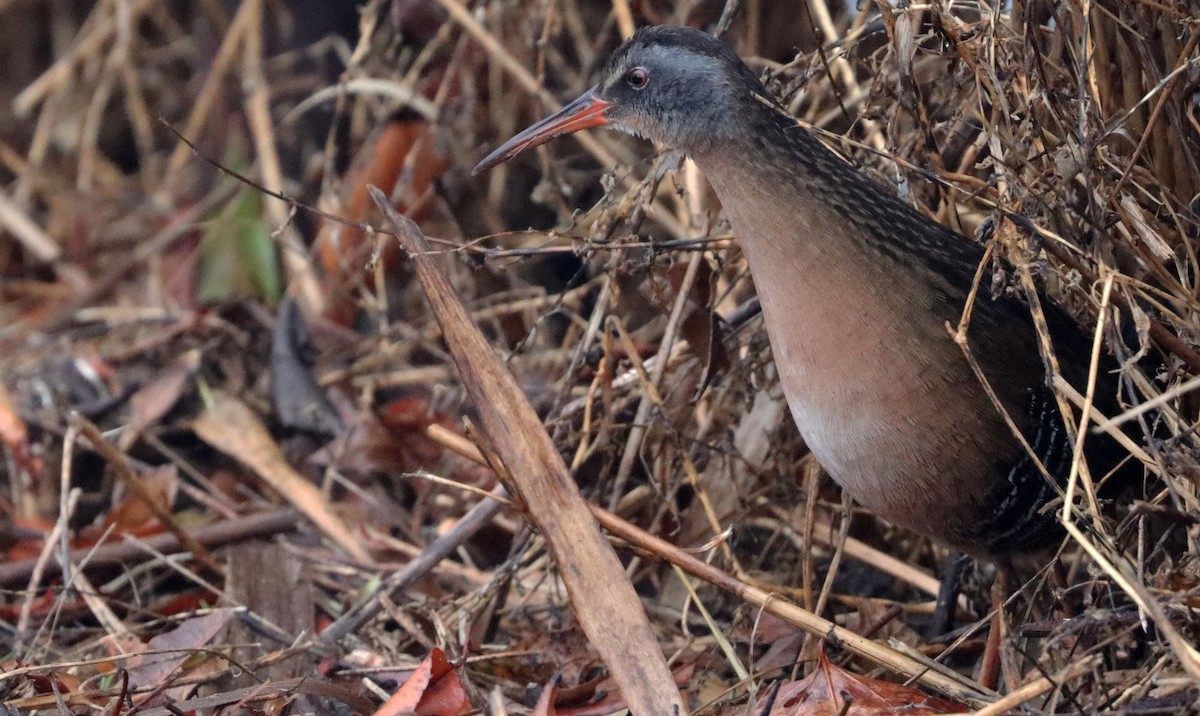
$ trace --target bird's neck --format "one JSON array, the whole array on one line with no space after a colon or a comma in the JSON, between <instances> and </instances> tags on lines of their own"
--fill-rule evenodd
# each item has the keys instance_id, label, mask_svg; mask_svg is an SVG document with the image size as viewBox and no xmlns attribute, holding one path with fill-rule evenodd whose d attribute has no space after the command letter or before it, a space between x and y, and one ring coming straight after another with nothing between
<instances>
[{"instance_id":1,"label":"bird's neck","mask_svg":"<svg viewBox=\"0 0 1200 716\"><path fill-rule=\"evenodd\" d=\"M745 133L735 141L716 142L690 154L712 185L748 259L759 291L785 285L800 295L837 300L863 283L889 273L898 251L887 247L897 239L871 222L872 210L888 191L868 180L783 114L764 106L752 114Z\"/></svg>"},{"instance_id":2,"label":"bird's neck","mask_svg":"<svg viewBox=\"0 0 1200 716\"><path fill-rule=\"evenodd\" d=\"M745 129L735 140L716 141L688 152L712 183L760 285L787 265L792 283L803 282L817 295L838 295L858 287L864 280L880 282L884 300L906 287L894 285L908 277L924 285L910 287L919 292L932 290L952 298L966 297L983 250L902 202L893 191L874 182L830 150L783 112L760 102L744 115ZM834 284L848 273L858 277L852 284Z\"/></svg>"}]
</instances>

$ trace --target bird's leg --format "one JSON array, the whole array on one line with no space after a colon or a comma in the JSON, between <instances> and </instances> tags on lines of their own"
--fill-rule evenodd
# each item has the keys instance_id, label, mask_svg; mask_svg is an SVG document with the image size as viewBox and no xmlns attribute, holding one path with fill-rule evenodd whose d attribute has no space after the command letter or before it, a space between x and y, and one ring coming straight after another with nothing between
<instances>
[{"instance_id":1,"label":"bird's leg","mask_svg":"<svg viewBox=\"0 0 1200 716\"><path fill-rule=\"evenodd\" d=\"M1010 595L1016 582L1014 568L1009 560L997 559L995 576L991 588L993 614L980 670L979 682L988 689L996 689L999 681L1002 660L1001 653L1003 641L1010 635L1004 609L1005 603Z\"/></svg>"},{"instance_id":2,"label":"bird's leg","mask_svg":"<svg viewBox=\"0 0 1200 716\"><path fill-rule=\"evenodd\" d=\"M958 598L961 593L962 581L966 568L970 561L968 556L956 550L952 550L941 564L939 589L931 622L928 628L927 637L933 640L949 632L953 627Z\"/></svg>"}]
</instances>

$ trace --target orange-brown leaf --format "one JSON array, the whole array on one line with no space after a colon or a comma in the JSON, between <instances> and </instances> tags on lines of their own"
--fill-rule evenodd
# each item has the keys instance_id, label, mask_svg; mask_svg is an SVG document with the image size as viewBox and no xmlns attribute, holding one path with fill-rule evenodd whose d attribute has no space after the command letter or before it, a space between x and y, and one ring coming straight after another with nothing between
<instances>
[{"instance_id":1,"label":"orange-brown leaf","mask_svg":"<svg viewBox=\"0 0 1200 716\"><path fill-rule=\"evenodd\" d=\"M422 120L392 122L382 129L374 142L365 146L360 154L361 163L357 162L346 181L352 188L345 205L335 212L353 221L365 220L372 207L366 187L375 185L391 195L411 152L416 152L405 194L410 198L424 195L447 167L447 159L437 148L434 138L435 127ZM362 278L371 286L374 281L373 272L362 269L374 248L365 233L357 229L333 222L325 222L315 240L315 247L325 271L326 292L332 297L326 316L342 325L348 325L356 306L353 295L347 288L355 278ZM386 271L400 257L394 242L387 242L381 260ZM420 221L426 209L419 207L410 213L413 219ZM396 204L399 211L409 213L408 202L402 200Z\"/></svg>"},{"instance_id":2,"label":"orange-brown leaf","mask_svg":"<svg viewBox=\"0 0 1200 716\"><path fill-rule=\"evenodd\" d=\"M420 716L459 716L472 710L456 668L446 660L444 653L436 647L392 697L375 712L375 716L406 716L413 714Z\"/></svg>"},{"instance_id":3,"label":"orange-brown leaf","mask_svg":"<svg viewBox=\"0 0 1200 716\"><path fill-rule=\"evenodd\" d=\"M15 408L4 386L0 383L0 442L7 445L18 465L31 474L38 475L44 470L44 462L32 452L25 422Z\"/></svg>"},{"instance_id":4,"label":"orange-brown leaf","mask_svg":"<svg viewBox=\"0 0 1200 716\"><path fill-rule=\"evenodd\" d=\"M105 526L113 526L120 532L144 536L161 530L150 508L140 496L126 492L122 498L110 509L104 520ZM164 512L169 512L177 494L179 481L176 467L169 464L154 470L140 478L150 496Z\"/></svg>"},{"instance_id":5,"label":"orange-brown leaf","mask_svg":"<svg viewBox=\"0 0 1200 716\"><path fill-rule=\"evenodd\" d=\"M967 708L961 704L932 696L911 687L857 675L845 670L830 662L822 647L818 653L818 667L805 679L783 685L776 695L770 716L833 716L840 713L849 716L874 716L878 714L900 712L912 716L966 712Z\"/></svg>"}]
</instances>

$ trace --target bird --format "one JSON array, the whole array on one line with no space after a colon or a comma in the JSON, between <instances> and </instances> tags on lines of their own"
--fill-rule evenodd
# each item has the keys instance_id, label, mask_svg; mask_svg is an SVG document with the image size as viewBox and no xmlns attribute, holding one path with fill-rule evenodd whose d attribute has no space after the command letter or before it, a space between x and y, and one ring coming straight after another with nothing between
<instances>
[{"instance_id":1,"label":"bird","mask_svg":"<svg viewBox=\"0 0 1200 716\"><path fill-rule=\"evenodd\" d=\"M596 85L559 110L511 138L476 165L476 174L559 136L594 127L609 127L688 155L712 185L753 276L779 380L796 426L814 457L839 486L870 512L968 555L996 562L1053 548L1060 539L1057 510L1052 508L1073 462L1073 443L1049 380L1029 304L1015 291L987 291L996 262L986 260L984 247L928 217L830 150L785 110L731 47L699 29L656 25L638 31L610 55ZM1050 301L1040 301L1064 379L1079 389L1087 383L1092 340L1069 315ZM1118 466L1123 452L1108 436L1088 436L1086 457L1095 475ZM1106 355L1098 375L1096 406L1102 410L1117 407L1119 389L1114 360ZM967 337L987 387L947 328L958 325L981 270L983 289L974 297Z\"/></svg>"}]
</instances>

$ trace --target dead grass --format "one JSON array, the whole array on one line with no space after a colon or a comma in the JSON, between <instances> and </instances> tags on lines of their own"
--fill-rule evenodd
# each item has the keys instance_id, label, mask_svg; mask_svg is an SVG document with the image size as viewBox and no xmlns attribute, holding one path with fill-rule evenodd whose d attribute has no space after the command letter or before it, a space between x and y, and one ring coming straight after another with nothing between
<instances>
[{"instance_id":1,"label":"dead grass","mask_svg":"<svg viewBox=\"0 0 1200 716\"><path fill-rule=\"evenodd\" d=\"M265 187L352 222L379 222L365 189L378 184L426 233L471 316L517 379L617 547L662 646L695 709L731 713L814 662L818 640L829 619L850 629L832 655L852 670L894 680L921 671L921 685L981 704L997 698L975 680L987 624L986 573L969 583L957 640L937 644L921 638L943 549L851 509L805 453L781 397L745 264L695 168L609 133L580 134L474 179L469 170L488 148L578 93L631 24L686 22L711 29L724 16L722 3L374 1L362 13L303 4L101 1L88 8L28 0L0 3L0 252L0 435L6 446L4 514L11 516L0 624L9 655L0 686L13 709L108 710L119 693L187 698L186 684L207 683L208 693L245 698L244 670L277 687L317 673L345 691L303 691L293 709L331 701L379 704L360 680L367 673L388 692L436 645L457 659L472 704L523 713L537 701L525 688L561 672L560 701L606 690L544 543L516 511L480 507L496 476L474 460L463 418L477 418L412 270L391 241L237 185L176 140L160 116L211 157ZM856 15L833 1L742 3L725 32L802 123L939 221L989 241L1016 269L1012 286L1036 279L1085 326L1112 325L1099 344L1119 357L1145 411L1082 419L1082 434L1127 422L1131 458L1144 466L1146 491L1131 507L1098 511L1082 463L1065 518L1073 527L1053 569L1035 569L1010 604L1002 711L1188 713L1198 697L1199 522L1195 376L1199 375L1200 73L1195 6L1182 0L1016 1L1004 16L977 2L864 3ZM170 648L206 655L175 666L168 693L151 680L124 682L117 671ZM226 545L274 534L270 558L235 556ZM300 306L308 328L276 317L283 292ZM1056 384L1077 417L1088 398ZM217 617L245 628L206 631ZM146 481L130 498L114 484ZM286 487L301 475L318 489Z\"/></svg>"}]
</instances>

